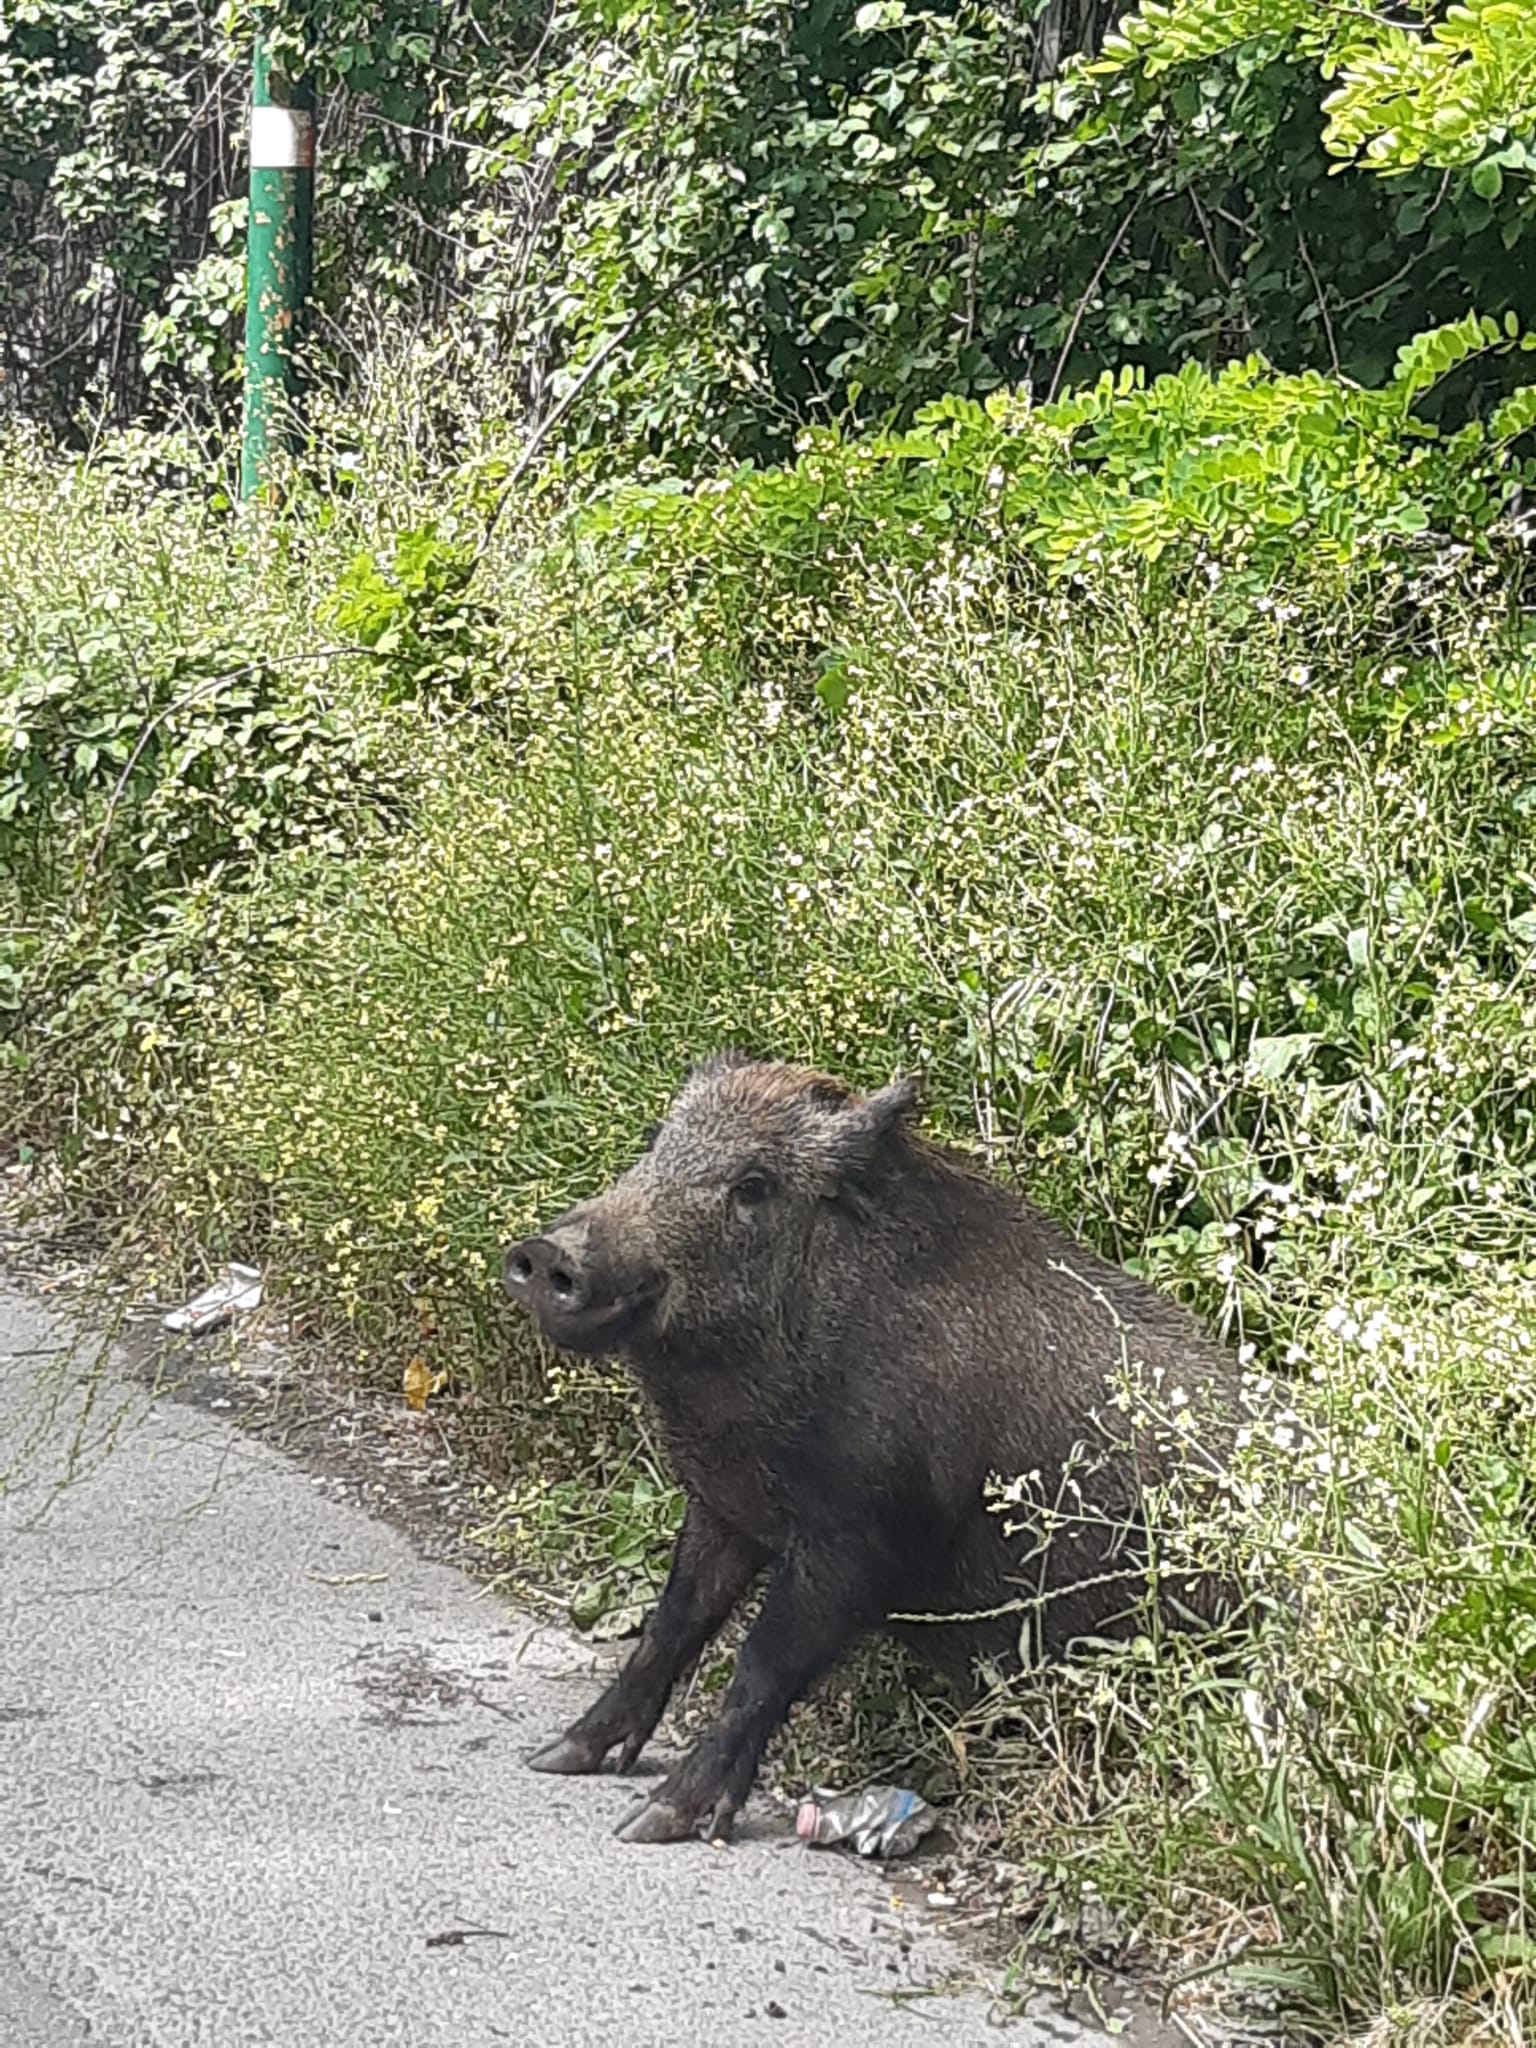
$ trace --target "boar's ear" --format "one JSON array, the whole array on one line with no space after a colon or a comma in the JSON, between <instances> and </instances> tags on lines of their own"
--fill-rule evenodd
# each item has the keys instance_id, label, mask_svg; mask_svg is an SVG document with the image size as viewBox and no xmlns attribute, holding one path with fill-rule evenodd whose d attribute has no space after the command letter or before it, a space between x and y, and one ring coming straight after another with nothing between
<instances>
[{"instance_id":1,"label":"boar's ear","mask_svg":"<svg viewBox=\"0 0 1536 2048\"><path fill-rule=\"evenodd\" d=\"M864 1099L849 1101L839 1110L827 1136L833 1177L839 1182L858 1178L869 1166L887 1135L897 1127L916 1105L918 1090L914 1079L902 1078Z\"/></svg>"}]
</instances>

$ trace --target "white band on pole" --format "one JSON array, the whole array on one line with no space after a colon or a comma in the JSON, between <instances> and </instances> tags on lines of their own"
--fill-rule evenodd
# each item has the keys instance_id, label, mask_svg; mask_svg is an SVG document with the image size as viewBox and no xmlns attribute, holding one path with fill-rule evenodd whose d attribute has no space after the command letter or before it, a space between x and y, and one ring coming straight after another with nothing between
<instances>
[{"instance_id":1,"label":"white band on pole","mask_svg":"<svg viewBox=\"0 0 1536 2048\"><path fill-rule=\"evenodd\" d=\"M251 169L312 169L314 164L314 117L311 111L258 105L251 108L250 165Z\"/></svg>"}]
</instances>

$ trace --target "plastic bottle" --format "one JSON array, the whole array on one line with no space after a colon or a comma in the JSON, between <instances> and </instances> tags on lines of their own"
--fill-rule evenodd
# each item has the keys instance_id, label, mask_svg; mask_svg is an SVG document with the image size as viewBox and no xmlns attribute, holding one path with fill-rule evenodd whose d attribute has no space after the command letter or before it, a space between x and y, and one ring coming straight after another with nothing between
<instances>
[{"instance_id":1,"label":"plastic bottle","mask_svg":"<svg viewBox=\"0 0 1536 2048\"><path fill-rule=\"evenodd\" d=\"M859 1856L898 1857L909 1853L936 1824L937 1818L932 1809L912 1791L888 1785L874 1785L857 1792L838 1796L819 1789L798 1808L795 1832L807 1844L828 1844L850 1839Z\"/></svg>"}]
</instances>

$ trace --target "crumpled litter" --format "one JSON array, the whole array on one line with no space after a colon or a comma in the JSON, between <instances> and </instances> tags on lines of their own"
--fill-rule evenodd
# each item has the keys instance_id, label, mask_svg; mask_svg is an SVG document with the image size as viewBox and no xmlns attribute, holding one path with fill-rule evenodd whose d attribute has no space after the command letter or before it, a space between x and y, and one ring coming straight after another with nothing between
<instances>
[{"instance_id":1,"label":"crumpled litter","mask_svg":"<svg viewBox=\"0 0 1536 2048\"><path fill-rule=\"evenodd\" d=\"M227 1323L237 1314L250 1312L260 1306L262 1299L262 1276L258 1268L231 1262L222 1278L181 1307L165 1315L162 1326L169 1332L202 1335Z\"/></svg>"}]
</instances>

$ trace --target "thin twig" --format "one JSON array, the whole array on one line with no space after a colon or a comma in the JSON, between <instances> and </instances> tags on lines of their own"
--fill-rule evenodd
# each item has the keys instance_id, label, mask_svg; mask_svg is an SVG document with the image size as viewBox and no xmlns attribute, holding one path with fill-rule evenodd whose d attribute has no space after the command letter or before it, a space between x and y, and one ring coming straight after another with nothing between
<instances>
[{"instance_id":1,"label":"thin twig","mask_svg":"<svg viewBox=\"0 0 1536 2048\"><path fill-rule=\"evenodd\" d=\"M462 138L449 133L393 119L370 107L360 106L351 110L358 120L390 131L423 139L448 150L459 150L471 155L484 155L490 153L491 145L478 141Z\"/></svg>"},{"instance_id":2,"label":"thin twig","mask_svg":"<svg viewBox=\"0 0 1536 2048\"><path fill-rule=\"evenodd\" d=\"M1221 256L1212 231L1209 218L1194 187L1189 186L1187 192L1218 279L1224 288L1230 290L1231 284L1230 274Z\"/></svg>"},{"instance_id":3,"label":"thin twig","mask_svg":"<svg viewBox=\"0 0 1536 2048\"><path fill-rule=\"evenodd\" d=\"M1143 201L1143 194L1138 196L1127 212L1099 263L1078 303L1052 377L1046 400L1047 405L1054 402L1088 304L1138 214Z\"/></svg>"},{"instance_id":4,"label":"thin twig","mask_svg":"<svg viewBox=\"0 0 1536 2048\"><path fill-rule=\"evenodd\" d=\"M658 302L654 300L635 311L600 347L573 383L535 429L508 475L489 514L476 555L476 561L486 552L502 512L515 487L527 470L550 432L566 414L599 368L653 310ZM670 293L678 293L701 273L710 259L706 257L699 260L669 286Z\"/></svg>"},{"instance_id":5,"label":"thin twig","mask_svg":"<svg viewBox=\"0 0 1536 2048\"><path fill-rule=\"evenodd\" d=\"M1297 225L1298 248L1315 292L1319 313L1326 337L1332 369L1335 377L1342 380L1343 374L1333 329L1326 302L1325 292L1313 263L1305 235Z\"/></svg>"}]
</instances>

